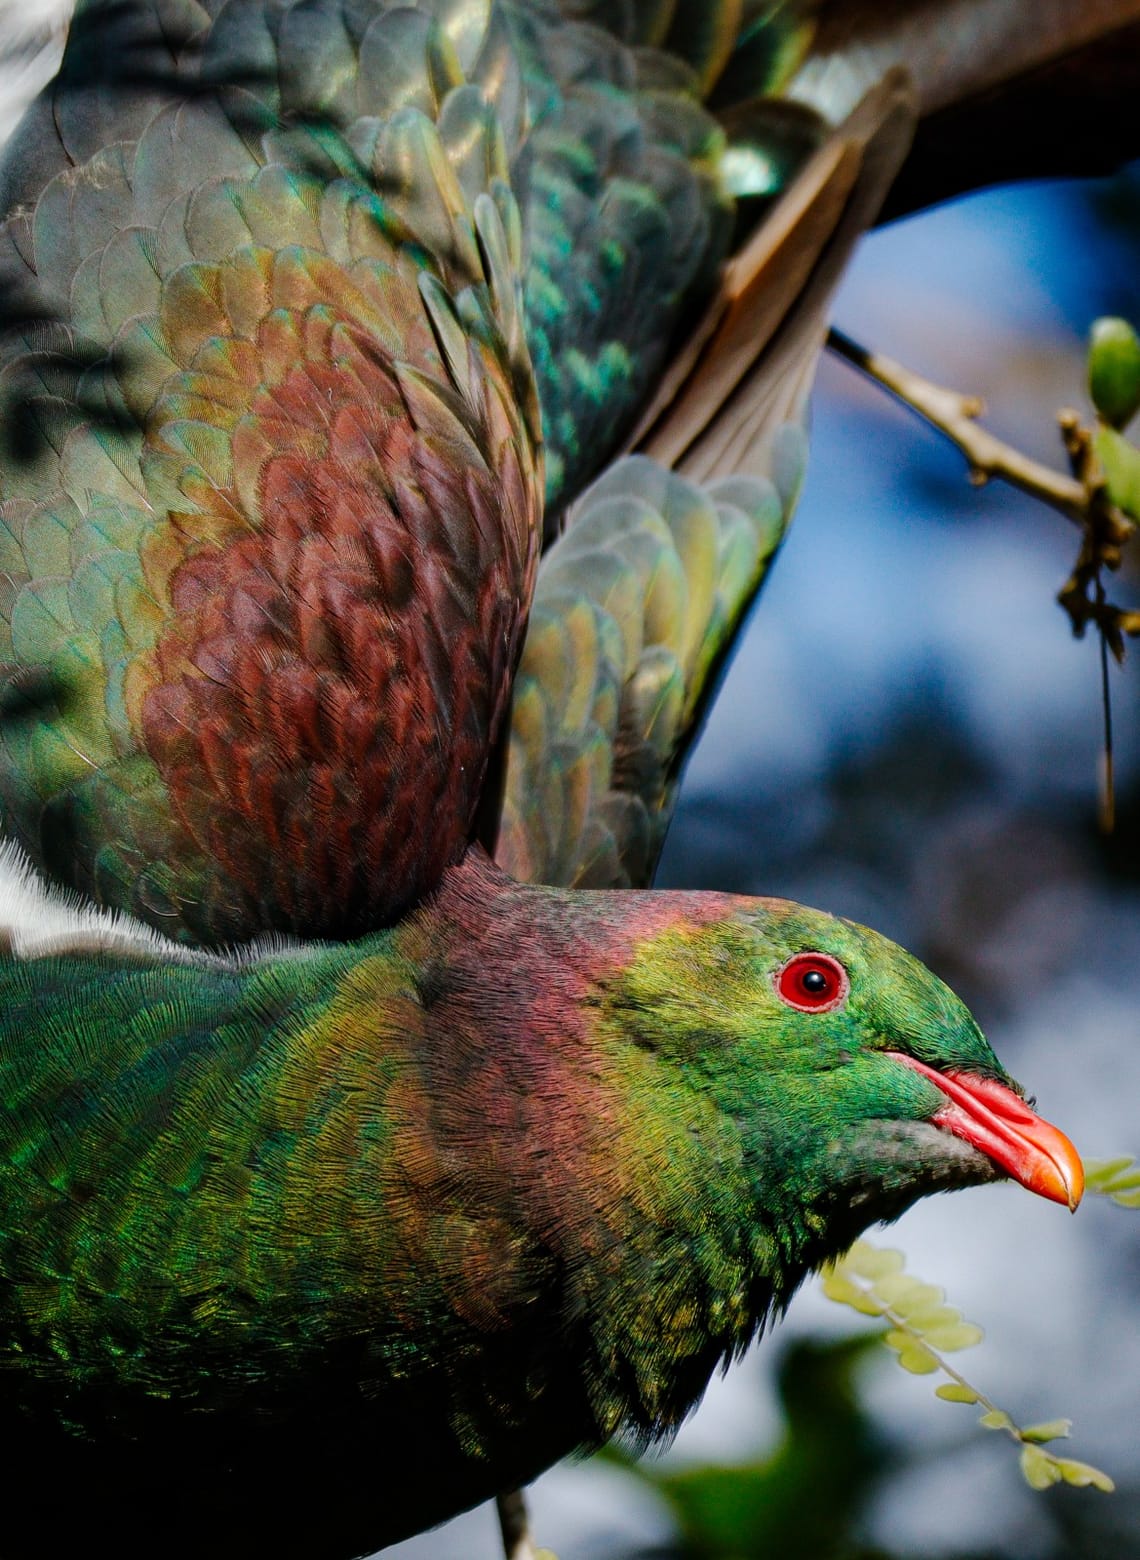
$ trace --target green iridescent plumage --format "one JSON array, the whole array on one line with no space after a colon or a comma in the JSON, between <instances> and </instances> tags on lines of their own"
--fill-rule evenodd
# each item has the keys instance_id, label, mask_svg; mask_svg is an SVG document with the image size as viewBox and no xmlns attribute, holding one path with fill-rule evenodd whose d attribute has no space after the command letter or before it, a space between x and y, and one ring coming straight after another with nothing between
<instances>
[{"instance_id":1,"label":"green iridescent plumage","mask_svg":"<svg viewBox=\"0 0 1140 1560\"><path fill-rule=\"evenodd\" d=\"M1071 1151L1023 1108L966 1011L931 974L874 934L780 902L533 886L645 884L651 878L683 762L711 685L788 522L804 466L804 403L831 287L905 149L913 116L904 84L888 78L825 144L812 116L758 105L802 49L808 5L386 3L382 0L89 0L78 13L59 80L33 110L4 162L0 516L0 796L5 834L83 902L53 900L10 844L0 858L0 1425L10 1448L4 1553L67 1552L107 1528L120 1556L354 1556L511 1486L623 1427L646 1438L670 1430L814 1264L923 1193L1009 1173L1071 1202ZM756 189L728 164L732 135L781 134ZM978 1108L945 1122L947 1068L971 1078ZM1020 1122L1017 1152L985 1137L995 1111ZM785 984L805 954L831 996ZM755 223L802 153L806 161L769 223ZM629 440L680 469L636 454L584 485ZM46 1512L34 1495L46 1475L70 1497Z\"/></svg>"},{"instance_id":2,"label":"green iridescent plumage","mask_svg":"<svg viewBox=\"0 0 1140 1560\"><path fill-rule=\"evenodd\" d=\"M876 935L792 905L700 894L574 894L517 885L470 857L428 909L357 945L172 964L162 950L50 955L0 964L0 1086L4 1091L0 1313L13 1385L0 1410L22 1477L62 1458L82 1521L112 1467L130 1467L142 1514L180 1508L170 1485L192 1471L195 1496L162 1540L168 1554L361 1553L531 1476L557 1457L626 1428L646 1437L678 1424L717 1363L739 1351L809 1268L877 1216L894 1216L920 1193L993 1178L992 1162L927 1122L943 1101L939 1090L883 1053L902 1048L932 1065L1004 1077L965 1008L919 964ZM772 985L787 957L807 945L842 958L851 980L851 1000L832 1016L789 1012ZM39 1511L25 1533L18 1513L7 1523L10 1554L45 1542ZM61 1417L95 1438L71 1445Z\"/></svg>"}]
</instances>

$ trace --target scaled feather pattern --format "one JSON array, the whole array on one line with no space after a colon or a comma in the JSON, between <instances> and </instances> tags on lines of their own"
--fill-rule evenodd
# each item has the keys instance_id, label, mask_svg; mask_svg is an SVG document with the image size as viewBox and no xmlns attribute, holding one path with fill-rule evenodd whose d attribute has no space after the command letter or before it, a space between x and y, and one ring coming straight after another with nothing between
<instances>
[{"instance_id":1,"label":"scaled feather pattern","mask_svg":"<svg viewBox=\"0 0 1140 1560\"><path fill-rule=\"evenodd\" d=\"M809 42L812 6L791 3L546 0L84 0L57 78L31 106L0 167L0 437L0 1357L8 1556L64 1552L110 1532L119 1556L355 1556L441 1520L623 1430L645 1441L669 1433L813 1267L923 1194L1007 1176L1070 1206L1080 1197L1080 1164L1067 1140L1031 1111L959 1000L919 963L875 933L783 901L648 891L684 763L726 655L786 530L805 467L804 406L832 287L904 156L914 116L906 80L890 72L837 128L778 97ZM37 1501L46 1476L68 1501Z\"/></svg>"}]
</instances>

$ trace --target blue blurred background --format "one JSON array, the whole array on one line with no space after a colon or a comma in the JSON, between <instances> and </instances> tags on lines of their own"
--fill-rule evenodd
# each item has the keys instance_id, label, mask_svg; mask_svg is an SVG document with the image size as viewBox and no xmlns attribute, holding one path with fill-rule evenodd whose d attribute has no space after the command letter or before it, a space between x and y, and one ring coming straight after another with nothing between
<instances>
[{"instance_id":1,"label":"blue blurred background","mask_svg":"<svg viewBox=\"0 0 1140 1560\"><path fill-rule=\"evenodd\" d=\"M1060 516L1001 486L971 489L958 453L835 360L825 360L817 383L810 474L791 537L757 608L690 768L659 882L790 896L874 925L918 952L970 1001L1004 1061L1090 1157L1140 1150L1140 716L1136 664L1114 672L1120 824L1111 841L1096 834L1096 777L1102 725L1096 643L1074 641L1054 596L1075 561L1076 533ZM808 1285L780 1326L714 1387L672 1448L633 1473L614 1459L555 1469L532 1492L538 1538L568 1560L747 1560L767 1556L844 1560L1011 1557L1030 1560L1140 1556L1140 1216L1091 1197L1076 1217L1001 1185L920 1205L880 1240L902 1247L914 1272L943 1286L988 1337L957 1363L1022 1423L1068 1414L1076 1421L1071 1450L1116 1477L1117 1495L1065 1488L1035 1495L1021 1480L1012 1443L976 1428L976 1410L934 1400L931 1379L903 1376L883 1347L846 1341L867 1330ZM1102 184L1042 184L986 193L893 225L867 238L837 302L834 318L849 334L944 383L985 396L990 427L1040 459L1064 465L1054 414L1065 404L1085 410L1083 338L1096 315L1121 312L1140 323L1140 174ZM389 1552L400 1560L488 1560L499 1552L493 1513L485 1509ZM1116 599L1135 601L1135 582L1112 581Z\"/></svg>"}]
</instances>

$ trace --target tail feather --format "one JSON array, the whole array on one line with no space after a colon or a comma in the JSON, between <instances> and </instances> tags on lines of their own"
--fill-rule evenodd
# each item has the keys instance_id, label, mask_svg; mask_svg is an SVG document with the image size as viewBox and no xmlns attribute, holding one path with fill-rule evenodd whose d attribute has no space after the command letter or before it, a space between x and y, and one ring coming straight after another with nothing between
<instances>
[{"instance_id":1,"label":"tail feather","mask_svg":"<svg viewBox=\"0 0 1140 1560\"><path fill-rule=\"evenodd\" d=\"M815 158L770 218L726 269L723 284L701 326L674 363L632 444L636 455L619 462L586 491L540 567L532 618L516 683L497 859L509 872L529 880L588 887L646 886L652 879L686 761L728 656L791 518L805 466L804 414L834 288L859 234L873 218L908 145L914 114L906 81L897 74L871 94Z\"/></svg>"},{"instance_id":2,"label":"tail feather","mask_svg":"<svg viewBox=\"0 0 1140 1560\"><path fill-rule=\"evenodd\" d=\"M719 289L688 342L676 356L628 443L630 447L701 481L764 460L764 428L796 416L806 396L816 354L824 336L829 301L858 235L872 222L910 144L914 121L913 102L905 74L895 71L870 93L839 130L816 152L770 218L725 268Z\"/></svg>"}]
</instances>

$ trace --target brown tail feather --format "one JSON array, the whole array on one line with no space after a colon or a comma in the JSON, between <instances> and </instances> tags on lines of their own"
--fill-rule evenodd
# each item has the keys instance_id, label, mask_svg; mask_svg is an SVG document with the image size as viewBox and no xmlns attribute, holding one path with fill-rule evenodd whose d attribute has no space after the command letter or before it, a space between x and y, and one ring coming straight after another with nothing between
<instances>
[{"instance_id":1,"label":"brown tail feather","mask_svg":"<svg viewBox=\"0 0 1140 1560\"><path fill-rule=\"evenodd\" d=\"M872 222L910 146L916 109L905 72L891 71L808 163L779 208L725 268L720 288L698 326L679 353L628 445L698 481L740 470L760 469L766 452L765 432L795 417L806 396L825 331L829 302L859 234Z\"/></svg>"}]
</instances>

